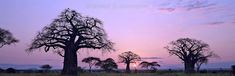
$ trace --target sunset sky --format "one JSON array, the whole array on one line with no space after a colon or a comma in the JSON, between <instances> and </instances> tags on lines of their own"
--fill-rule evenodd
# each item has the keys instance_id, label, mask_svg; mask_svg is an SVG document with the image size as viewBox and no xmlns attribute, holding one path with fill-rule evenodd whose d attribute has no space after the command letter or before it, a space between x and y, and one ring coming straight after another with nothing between
<instances>
[{"instance_id":1,"label":"sunset sky","mask_svg":"<svg viewBox=\"0 0 235 76\"><path fill-rule=\"evenodd\" d=\"M118 51L103 54L98 50L78 50L80 51L78 55L79 63L82 67L88 66L80 61L83 57L94 56L102 58L103 59L111 57L117 61L117 55L126 51L132 51L142 57L154 57L157 59L146 59L146 61L158 61L163 67L168 68L173 65L181 64L182 62L175 56L170 56L164 47L171 41L181 38L189 37L204 41L209 44L211 49L221 57L219 59L212 58L209 62L209 64L227 62L235 65L235 4L234 6L235 0L0 0L0 28L6 29L12 32L15 37L20 40L20 42L12 45L0 48L0 64L38 64L36 65L49 64L57 68L62 68L63 58L52 52L45 53L43 49L30 53L25 52L32 40L36 35L38 31L41 31L43 27L51 23L53 19L57 18L62 11L67 8L73 9L85 16L89 16L97 18L103 21L105 30L108 34L109 39L115 43L115 49ZM123 68L124 64L118 63L120 67L118 68ZM217 66L217 68L224 68L221 66Z\"/></svg>"}]
</instances>

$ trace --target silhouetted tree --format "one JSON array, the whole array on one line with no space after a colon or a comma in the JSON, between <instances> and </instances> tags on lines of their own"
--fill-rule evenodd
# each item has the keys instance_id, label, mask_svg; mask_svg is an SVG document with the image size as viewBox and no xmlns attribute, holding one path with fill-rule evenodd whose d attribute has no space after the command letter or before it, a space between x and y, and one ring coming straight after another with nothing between
<instances>
[{"instance_id":1,"label":"silhouetted tree","mask_svg":"<svg viewBox=\"0 0 235 76\"><path fill-rule=\"evenodd\" d=\"M235 75L235 65L233 65L231 66L232 70L232 74Z\"/></svg>"},{"instance_id":2,"label":"silhouetted tree","mask_svg":"<svg viewBox=\"0 0 235 76\"><path fill-rule=\"evenodd\" d=\"M54 51L64 58L64 63L63 67L62 74L71 75L77 75L77 52L78 50L83 48L94 49L100 49L103 51L107 51L114 50L113 47L113 43L109 40L107 39L107 35L104 29L103 30L102 22L98 19L90 17L85 17L80 14L74 10L66 9L65 9L58 18L55 19L49 26L45 26L41 32L39 32L29 48L28 51L32 51L32 50L40 48L44 48L46 52L50 50L50 49Z\"/></svg>"},{"instance_id":3,"label":"silhouetted tree","mask_svg":"<svg viewBox=\"0 0 235 76\"><path fill-rule=\"evenodd\" d=\"M176 55L178 57L184 62L185 70L186 73L190 73L195 72L195 64L200 60L202 60L200 59L207 57L205 58L211 57L215 55L211 50L210 52L209 45L206 43L205 43L202 41L194 39L186 38L181 38L179 39L171 42L170 45L165 47L169 52L172 55Z\"/></svg>"},{"instance_id":4,"label":"silhouetted tree","mask_svg":"<svg viewBox=\"0 0 235 76\"><path fill-rule=\"evenodd\" d=\"M79 66L77 67L77 71L82 73L83 71L84 73L84 68L83 68Z\"/></svg>"},{"instance_id":5,"label":"silhouetted tree","mask_svg":"<svg viewBox=\"0 0 235 76\"><path fill-rule=\"evenodd\" d=\"M130 51L122 53L119 55L118 56L119 62L127 64L126 65L126 72L129 73L130 71L130 63L135 63L136 61L140 61L141 60L140 56Z\"/></svg>"},{"instance_id":6,"label":"silhouetted tree","mask_svg":"<svg viewBox=\"0 0 235 76\"><path fill-rule=\"evenodd\" d=\"M0 73L3 73L5 70L1 68L0 69Z\"/></svg>"},{"instance_id":7,"label":"silhouetted tree","mask_svg":"<svg viewBox=\"0 0 235 76\"><path fill-rule=\"evenodd\" d=\"M93 66L99 62L100 62L100 59L96 57L89 57L85 58L81 61L89 64L89 70L91 73L91 70L92 66Z\"/></svg>"},{"instance_id":8,"label":"silhouetted tree","mask_svg":"<svg viewBox=\"0 0 235 76\"><path fill-rule=\"evenodd\" d=\"M5 45L9 45L13 43L20 42L15 38L13 37L12 33L7 30L0 28L0 48L4 46Z\"/></svg>"},{"instance_id":9,"label":"silhouetted tree","mask_svg":"<svg viewBox=\"0 0 235 76\"><path fill-rule=\"evenodd\" d=\"M158 62L150 62L144 61L139 64L141 67L141 68L145 68L149 70L156 71L158 69L155 67L160 67L160 63L159 65Z\"/></svg>"},{"instance_id":10,"label":"silhouetted tree","mask_svg":"<svg viewBox=\"0 0 235 76\"><path fill-rule=\"evenodd\" d=\"M196 63L197 68L197 72L201 71L200 70L201 65L203 64L207 64L208 62L208 58L207 57L203 57L199 59Z\"/></svg>"},{"instance_id":11,"label":"silhouetted tree","mask_svg":"<svg viewBox=\"0 0 235 76\"><path fill-rule=\"evenodd\" d=\"M96 64L98 66L100 66L100 68L104 69L104 70L109 72L115 70L113 69L117 69L118 66L112 58L108 58L108 59L101 61Z\"/></svg>"},{"instance_id":12,"label":"silhouetted tree","mask_svg":"<svg viewBox=\"0 0 235 76\"><path fill-rule=\"evenodd\" d=\"M46 64L39 67L45 71L47 71L51 69L53 67L48 64Z\"/></svg>"},{"instance_id":13,"label":"silhouetted tree","mask_svg":"<svg viewBox=\"0 0 235 76\"><path fill-rule=\"evenodd\" d=\"M6 71L8 73L16 73L16 70L13 68L7 68Z\"/></svg>"}]
</instances>

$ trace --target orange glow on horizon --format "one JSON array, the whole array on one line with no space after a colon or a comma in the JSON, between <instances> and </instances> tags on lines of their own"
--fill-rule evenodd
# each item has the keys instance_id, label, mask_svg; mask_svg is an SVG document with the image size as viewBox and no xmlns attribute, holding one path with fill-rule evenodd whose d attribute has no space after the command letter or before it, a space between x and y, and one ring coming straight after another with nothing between
<instances>
[{"instance_id":1,"label":"orange glow on horizon","mask_svg":"<svg viewBox=\"0 0 235 76\"><path fill-rule=\"evenodd\" d=\"M133 64L133 67L137 67L137 64Z\"/></svg>"}]
</instances>

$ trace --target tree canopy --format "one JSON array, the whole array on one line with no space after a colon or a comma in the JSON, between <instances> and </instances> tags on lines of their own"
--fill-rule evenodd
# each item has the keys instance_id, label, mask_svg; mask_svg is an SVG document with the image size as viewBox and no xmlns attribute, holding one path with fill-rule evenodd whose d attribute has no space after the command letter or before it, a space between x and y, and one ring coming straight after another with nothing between
<instances>
[{"instance_id":1,"label":"tree canopy","mask_svg":"<svg viewBox=\"0 0 235 76\"><path fill-rule=\"evenodd\" d=\"M49 70L53 67L48 64L44 64L46 65L43 65L39 68L42 68L44 70Z\"/></svg>"},{"instance_id":2,"label":"tree canopy","mask_svg":"<svg viewBox=\"0 0 235 76\"><path fill-rule=\"evenodd\" d=\"M160 63L159 65L158 62L150 62L144 61L139 64L141 67L141 68L145 68L149 70L156 70L157 68L155 67L160 67Z\"/></svg>"},{"instance_id":3,"label":"tree canopy","mask_svg":"<svg viewBox=\"0 0 235 76\"><path fill-rule=\"evenodd\" d=\"M108 58L105 60L101 61L96 64L98 66L100 66L100 68L104 69L104 70L109 72L114 70L115 69L119 68L118 67L118 66L112 58Z\"/></svg>"},{"instance_id":4,"label":"tree canopy","mask_svg":"<svg viewBox=\"0 0 235 76\"><path fill-rule=\"evenodd\" d=\"M91 71L92 66L93 66L100 62L101 61L100 58L94 57L89 57L85 58L81 61L89 64L89 70Z\"/></svg>"},{"instance_id":5,"label":"tree canopy","mask_svg":"<svg viewBox=\"0 0 235 76\"><path fill-rule=\"evenodd\" d=\"M0 28L0 48L4 46L5 45L9 45L13 43L19 42L19 40L18 40L14 37L13 36L11 32L7 30Z\"/></svg>"},{"instance_id":6,"label":"tree canopy","mask_svg":"<svg viewBox=\"0 0 235 76\"><path fill-rule=\"evenodd\" d=\"M48 26L45 26L42 31L40 31L34 39L29 49L28 48L29 51L43 47L46 52L50 50L51 49L65 48L71 44L72 44L76 45L76 49L84 48L101 49L108 50L113 50L112 45L114 44L109 40L107 39L107 35L102 25L103 25L102 21L96 18L83 16L79 13L74 10L66 9L57 17L59 18L54 19L52 23Z\"/></svg>"}]
</instances>

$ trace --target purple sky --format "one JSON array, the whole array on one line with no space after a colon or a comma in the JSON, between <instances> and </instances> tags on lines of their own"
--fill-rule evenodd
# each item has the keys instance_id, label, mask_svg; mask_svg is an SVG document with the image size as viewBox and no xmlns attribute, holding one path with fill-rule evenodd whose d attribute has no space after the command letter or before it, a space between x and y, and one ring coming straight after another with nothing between
<instances>
[{"instance_id":1,"label":"purple sky","mask_svg":"<svg viewBox=\"0 0 235 76\"><path fill-rule=\"evenodd\" d=\"M118 54L127 51L132 51L138 54L142 57L158 57L162 58L148 61L159 61L163 65L167 66L181 63L177 57L168 55L168 52L163 47L167 45L170 41L178 39L178 38L187 37L198 39L208 43L213 51L219 55L220 59L211 59L209 63L228 62L235 62L235 38L234 40L235 34L235 0L197 0L203 2L201 3L196 0L127 0L0 0L0 27L11 31L20 42L14 45L6 46L0 49L0 64L50 64L58 67L62 67L63 58L51 52L46 53L42 50L31 53L24 52L37 32L50 23L55 18L59 15L61 11L67 8L73 9L85 16L90 16L98 18L104 22L104 27L109 37L115 44L116 52L107 53L103 54L98 51L89 51L85 50L81 51L78 57L80 62L83 57L94 56L100 57L103 59L110 57L116 59ZM84 63L79 62L79 65L86 66ZM120 64L121 68L125 65Z\"/></svg>"}]
</instances>

